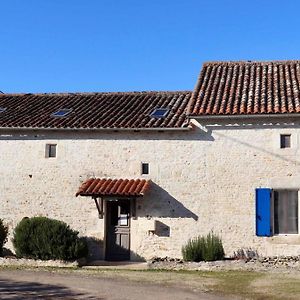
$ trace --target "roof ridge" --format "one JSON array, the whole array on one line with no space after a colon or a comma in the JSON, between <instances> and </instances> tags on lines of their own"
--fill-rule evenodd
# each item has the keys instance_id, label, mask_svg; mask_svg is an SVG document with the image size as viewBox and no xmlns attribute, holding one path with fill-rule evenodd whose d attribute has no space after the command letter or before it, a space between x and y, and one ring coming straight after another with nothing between
<instances>
[{"instance_id":1,"label":"roof ridge","mask_svg":"<svg viewBox=\"0 0 300 300\"><path fill-rule=\"evenodd\" d=\"M249 60L243 60L239 61L207 61L203 63L203 66L226 65L266 65L275 64L286 65L291 64L300 63L300 60L273 60L267 61Z\"/></svg>"},{"instance_id":2,"label":"roof ridge","mask_svg":"<svg viewBox=\"0 0 300 300\"><path fill-rule=\"evenodd\" d=\"M28 95L45 96L60 96L79 95L83 95L81 96L88 95L108 95L106 94L113 95L121 95L142 94L169 94L188 93L192 93L192 90L182 90L178 91L138 91L118 92L69 92L39 93L1 93L0 96L24 96Z\"/></svg>"}]
</instances>

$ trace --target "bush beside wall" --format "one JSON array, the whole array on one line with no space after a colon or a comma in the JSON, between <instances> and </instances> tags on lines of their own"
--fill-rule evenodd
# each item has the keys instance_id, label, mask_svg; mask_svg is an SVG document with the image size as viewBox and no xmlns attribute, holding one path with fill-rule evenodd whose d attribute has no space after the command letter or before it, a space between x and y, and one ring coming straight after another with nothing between
<instances>
[{"instance_id":1,"label":"bush beside wall","mask_svg":"<svg viewBox=\"0 0 300 300\"><path fill-rule=\"evenodd\" d=\"M185 246L182 247L182 253L184 261L192 261L196 262L203 261L211 261L220 260L224 259L224 251L222 241L218 236L212 232L205 236L199 236L193 239L190 239Z\"/></svg>"},{"instance_id":2,"label":"bush beside wall","mask_svg":"<svg viewBox=\"0 0 300 300\"><path fill-rule=\"evenodd\" d=\"M61 221L44 217L34 217L32 218L24 218L17 226L14 232L13 243L17 256L20 257L31 258L45 260L53 259L66 260L73 260L87 256L88 252L86 241L78 237L78 232L73 230L65 223Z\"/></svg>"},{"instance_id":3,"label":"bush beside wall","mask_svg":"<svg viewBox=\"0 0 300 300\"><path fill-rule=\"evenodd\" d=\"M3 247L6 241L7 241L8 231L8 226L7 226L4 224L2 219L0 219L0 256L2 256L3 252Z\"/></svg>"}]
</instances>

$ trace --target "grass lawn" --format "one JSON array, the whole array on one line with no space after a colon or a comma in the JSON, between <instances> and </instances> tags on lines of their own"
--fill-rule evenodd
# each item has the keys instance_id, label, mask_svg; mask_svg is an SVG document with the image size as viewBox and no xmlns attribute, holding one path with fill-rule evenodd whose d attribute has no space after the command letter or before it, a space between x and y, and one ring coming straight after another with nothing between
<instances>
[{"instance_id":1,"label":"grass lawn","mask_svg":"<svg viewBox=\"0 0 300 300\"><path fill-rule=\"evenodd\" d=\"M229 296L229 297L236 296L243 299L300 299L300 274L294 273L290 274L286 273L274 273L242 271L164 271L150 270L142 271L110 270L102 271L96 270L94 276L118 277L136 281L148 282L165 285L174 285L189 289L220 295Z\"/></svg>"}]
</instances>

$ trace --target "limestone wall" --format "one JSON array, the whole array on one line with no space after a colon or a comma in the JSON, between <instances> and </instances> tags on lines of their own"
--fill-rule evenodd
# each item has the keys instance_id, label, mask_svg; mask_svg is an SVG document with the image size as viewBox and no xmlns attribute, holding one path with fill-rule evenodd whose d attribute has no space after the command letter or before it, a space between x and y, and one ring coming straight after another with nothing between
<instances>
[{"instance_id":1,"label":"limestone wall","mask_svg":"<svg viewBox=\"0 0 300 300\"><path fill-rule=\"evenodd\" d=\"M250 248L263 255L300 255L300 235L275 236L270 238L255 237L255 187L300 188L299 147L300 125L283 121L264 124L248 120L246 124L239 123L230 125L226 122L216 124L195 122L195 129L189 132L109 132L111 133L68 131L63 132L37 131L1 131L0 144L0 217L9 224L11 231L23 217L42 215L66 221L72 227L80 231L81 235L104 239L104 220L99 219L94 202L88 197L75 197L75 193L82 182L92 176L98 177L141 178L141 162L148 162L150 166L150 174L142 177L151 179L153 183L149 192L144 198L137 200L137 219L131 221L131 247L133 260L138 257L149 258L153 256L168 256L181 257L181 246L190 238L213 230L222 236L227 256L235 251ZM279 149L280 133L292 133L292 149ZM57 143L57 158L45 158L45 143ZM101 249L96 244L94 258L102 258ZM155 219L156 232L149 231L153 226ZM11 241L7 245L11 247Z\"/></svg>"}]
</instances>

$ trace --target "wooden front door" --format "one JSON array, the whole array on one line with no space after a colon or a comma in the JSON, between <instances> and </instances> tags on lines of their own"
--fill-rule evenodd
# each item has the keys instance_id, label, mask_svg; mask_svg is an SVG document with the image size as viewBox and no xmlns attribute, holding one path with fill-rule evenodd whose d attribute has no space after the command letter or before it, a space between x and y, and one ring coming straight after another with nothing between
<instances>
[{"instance_id":1,"label":"wooden front door","mask_svg":"<svg viewBox=\"0 0 300 300\"><path fill-rule=\"evenodd\" d=\"M106 260L118 261L125 260L130 260L130 209L131 201L127 199L126 200L108 201L106 203L106 256Z\"/></svg>"}]
</instances>

